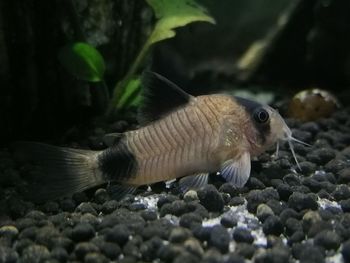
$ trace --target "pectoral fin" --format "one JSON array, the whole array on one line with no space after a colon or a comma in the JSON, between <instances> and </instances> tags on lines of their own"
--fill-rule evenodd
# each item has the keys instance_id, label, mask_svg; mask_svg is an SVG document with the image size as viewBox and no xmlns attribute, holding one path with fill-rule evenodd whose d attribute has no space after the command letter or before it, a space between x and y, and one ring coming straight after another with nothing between
<instances>
[{"instance_id":1,"label":"pectoral fin","mask_svg":"<svg viewBox=\"0 0 350 263\"><path fill-rule=\"evenodd\" d=\"M204 186L208 183L208 178L209 174L207 173L200 173L202 174L198 174L184 177L179 180L179 186L182 192L185 192L191 189L198 189Z\"/></svg>"},{"instance_id":2,"label":"pectoral fin","mask_svg":"<svg viewBox=\"0 0 350 263\"><path fill-rule=\"evenodd\" d=\"M243 187L249 178L251 169L251 164L250 155L247 151L241 155L239 159L231 159L225 162L222 167L221 172L220 172L222 176L226 181L231 183L239 187Z\"/></svg>"}]
</instances>

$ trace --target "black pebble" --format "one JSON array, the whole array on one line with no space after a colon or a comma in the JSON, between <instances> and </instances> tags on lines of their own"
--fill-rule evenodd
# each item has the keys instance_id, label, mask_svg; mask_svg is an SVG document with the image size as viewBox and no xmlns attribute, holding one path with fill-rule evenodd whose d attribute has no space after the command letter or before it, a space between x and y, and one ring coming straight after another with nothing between
<instances>
[{"instance_id":1,"label":"black pebble","mask_svg":"<svg viewBox=\"0 0 350 263\"><path fill-rule=\"evenodd\" d=\"M219 189L219 192L226 193L230 195L232 197L230 198L237 196L239 194L239 190L234 185L230 183L225 183L221 185Z\"/></svg>"},{"instance_id":2,"label":"black pebble","mask_svg":"<svg viewBox=\"0 0 350 263\"><path fill-rule=\"evenodd\" d=\"M141 212L141 214L142 218L146 221L153 221L157 219L157 213L155 211L145 210Z\"/></svg>"},{"instance_id":3,"label":"black pebble","mask_svg":"<svg viewBox=\"0 0 350 263\"><path fill-rule=\"evenodd\" d=\"M305 239L305 235L303 231L298 231L294 232L289 238L288 241L288 245L292 246L294 243L298 243L304 240Z\"/></svg>"},{"instance_id":4,"label":"black pebble","mask_svg":"<svg viewBox=\"0 0 350 263\"><path fill-rule=\"evenodd\" d=\"M344 243L342 248L341 252L343 256L345 263L349 263L350 261L350 240L348 240L348 241Z\"/></svg>"},{"instance_id":5,"label":"black pebble","mask_svg":"<svg viewBox=\"0 0 350 263\"><path fill-rule=\"evenodd\" d=\"M245 263L245 262L244 258L239 255L235 253L230 253L228 256L228 257L225 262L226 263Z\"/></svg>"},{"instance_id":6,"label":"black pebble","mask_svg":"<svg viewBox=\"0 0 350 263\"><path fill-rule=\"evenodd\" d=\"M95 236L95 231L93 227L90 224L86 223L79 223L73 228L72 233L72 239L76 241L85 241Z\"/></svg>"},{"instance_id":7,"label":"black pebble","mask_svg":"<svg viewBox=\"0 0 350 263\"><path fill-rule=\"evenodd\" d=\"M202 217L195 213L185 213L187 214L182 215L180 219L179 225L186 228L192 229L200 225L202 225Z\"/></svg>"},{"instance_id":8,"label":"black pebble","mask_svg":"<svg viewBox=\"0 0 350 263\"><path fill-rule=\"evenodd\" d=\"M263 253L262 255L257 257L254 262L259 263L284 263L289 261L290 253L288 249L286 247L282 246L277 246L273 248L268 250L267 251L264 255Z\"/></svg>"},{"instance_id":9,"label":"black pebble","mask_svg":"<svg viewBox=\"0 0 350 263\"><path fill-rule=\"evenodd\" d=\"M308 244L301 244L298 250L299 250L295 256L296 258L300 260L300 263L325 263L324 250L319 247L310 245Z\"/></svg>"},{"instance_id":10,"label":"black pebble","mask_svg":"<svg viewBox=\"0 0 350 263\"><path fill-rule=\"evenodd\" d=\"M14 263L18 262L19 255L18 254L16 251L8 247L0 245L0 252L1 258L0 256L0 261L6 263Z\"/></svg>"},{"instance_id":11,"label":"black pebble","mask_svg":"<svg viewBox=\"0 0 350 263\"><path fill-rule=\"evenodd\" d=\"M232 198L231 199L228 204L230 206L236 206L243 205L245 203L245 199L243 197L237 196Z\"/></svg>"},{"instance_id":12,"label":"black pebble","mask_svg":"<svg viewBox=\"0 0 350 263\"><path fill-rule=\"evenodd\" d=\"M189 210L187 204L187 203L182 200L176 200L171 203L166 203L161 206L160 211L160 216L162 217L168 214L171 214L177 216L181 216L181 215L186 213L190 211Z\"/></svg>"},{"instance_id":13,"label":"black pebble","mask_svg":"<svg viewBox=\"0 0 350 263\"><path fill-rule=\"evenodd\" d=\"M347 200L342 200L338 203L340 204L343 211L344 212L350 212L350 199L345 199Z\"/></svg>"},{"instance_id":14,"label":"black pebble","mask_svg":"<svg viewBox=\"0 0 350 263\"><path fill-rule=\"evenodd\" d=\"M215 212L220 212L223 210L224 206L224 201L221 195L213 185L208 185L198 190L198 195L200 202L208 211Z\"/></svg>"},{"instance_id":15,"label":"black pebble","mask_svg":"<svg viewBox=\"0 0 350 263\"><path fill-rule=\"evenodd\" d=\"M338 185L335 190L332 194L336 201L342 200L349 199L350 197L350 190L349 186L342 184L343 185Z\"/></svg>"},{"instance_id":16,"label":"black pebble","mask_svg":"<svg viewBox=\"0 0 350 263\"><path fill-rule=\"evenodd\" d=\"M165 204L166 204L174 202L174 201L180 199L176 196L172 195L164 195L166 196L162 196L158 199L157 204L157 205L159 209Z\"/></svg>"},{"instance_id":17,"label":"black pebble","mask_svg":"<svg viewBox=\"0 0 350 263\"><path fill-rule=\"evenodd\" d=\"M223 226L219 225L214 225L216 226L212 227L210 234L209 244L214 247L216 248L223 253L226 253L228 250L230 239L230 237L227 231Z\"/></svg>"},{"instance_id":18,"label":"black pebble","mask_svg":"<svg viewBox=\"0 0 350 263\"><path fill-rule=\"evenodd\" d=\"M246 243L238 243L236 247L236 251L235 252L241 256L245 258L250 259L252 258L254 254L256 249L253 245Z\"/></svg>"},{"instance_id":19,"label":"black pebble","mask_svg":"<svg viewBox=\"0 0 350 263\"><path fill-rule=\"evenodd\" d=\"M109 214L116 210L119 206L119 202L115 200L111 200L104 202L101 208L101 211L105 214Z\"/></svg>"},{"instance_id":20,"label":"black pebble","mask_svg":"<svg viewBox=\"0 0 350 263\"><path fill-rule=\"evenodd\" d=\"M109 198L109 196L106 190L107 189L100 188L98 189L97 189L94 195L94 199L97 203L102 204L108 200Z\"/></svg>"},{"instance_id":21,"label":"black pebble","mask_svg":"<svg viewBox=\"0 0 350 263\"><path fill-rule=\"evenodd\" d=\"M142 259L147 262L150 262L157 258L157 252L163 245L163 240L158 237L155 237L142 243L140 247L140 252L142 255Z\"/></svg>"},{"instance_id":22,"label":"black pebble","mask_svg":"<svg viewBox=\"0 0 350 263\"><path fill-rule=\"evenodd\" d=\"M56 247L51 250L51 257L55 259L60 262L66 262L69 256L66 250L67 249L65 249L61 247Z\"/></svg>"},{"instance_id":23,"label":"black pebble","mask_svg":"<svg viewBox=\"0 0 350 263\"><path fill-rule=\"evenodd\" d=\"M350 182L350 168L346 168L341 170L338 172L338 183L345 183L345 184Z\"/></svg>"},{"instance_id":24,"label":"black pebble","mask_svg":"<svg viewBox=\"0 0 350 263\"><path fill-rule=\"evenodd\" d=\"M268 202L270 200L279 200L279 195L277 191L275 189L271 188L267 188L263 190L254 190L250 191L247 197L247 203L248 201L247 208L249 212L251 212L255 213L257 208L259 204Z\"/></svg>"},{"instance_id":25,"label":"black pebble","mask_svg":"<svg viewBox=\"0 0 350 263\"><path fill-rule=\"evenodd\" d=\"M231 228L237 225L237 219L233 218L235 217L229 216L223 216L220 221L221 225L222 225L227 228Z\"/></svg>"},{"instance_id":26,"label":"black pebble","mask_svg":"<svg viewBox=\"0 0 350 263\"><path fill-rule=\"evenodd\" d=\"M236 242L240 242L251 243L254 241L254 237L253 237L248 229L240 227L239 227L235 229L233 233L233 238Z\"/></svg>"},{"instance_id":27,"label":"black pebble","mask_svg":"<svg viewBox=\"0 0 350 263\"><path fill-rule=\"evenodd\" d=\"M119 245L115 243L109 242L98 242L100 243L96 244L104 255L110 259L113 260L117 259L118 257L121 253L121 249Z\"/></svg>"},{"instance_id":28,"label":"black pebble","mask_svg":"<svg viewBox=\"0 0 350 263\"><path fill-rule=\"evenodd\" d=\"M127 242L131 233L125 225L118 225L114 227L106 234L105 239L107 240L105 241L114 242L122 246Z\"/></svg>"},{"instance_id":29,"label":"black pebble","mask_svg":"<svg viewBox=\"0 0 350 263\"><path fill-rule=\"evenodd\" d=\"M336 232L327 230L326 230L317 234L314 238L314 244L320 246L324 247L326 249L332 249L337 250L341 243L341 239Z\"/></svg>"},{"instance_id":30,"label":"black pebble","mask_svg":"<svg viewBox=\"0 0 350 263\"><path fill-rule=\"evenodd\" d=\"M278 236L282 233L284 229L283 225L280 220L279 217L271 215L264 221L263 226L263 232L267 235L271 234L274 235Z\"/></svg>"},{"instance_id":31,"label":"black pebble","mask_svg":"<svg viewBox=\"0 0 350 263\"><path fill-rule=\"evenodd\" d=\"M299 211L306 209L310 209L315 210L318 208L318 204L316 200L317 200L316 196L308 194L298 193L300 192L294 192L289 198L288 203L289 207Z\"/></svg>"},{"instance_id":32,"label":"black pebble","mask_svg":"<svg viewBox=\"0 0 350 263\"><path fill-rule=\"evenodd\" d=\"M284 184L280 184L277 186L277 190L281 199L281 200L288 201L288 199L293 192L290 186L286 184L282 183Z\"/></svg>"}]
</instances>

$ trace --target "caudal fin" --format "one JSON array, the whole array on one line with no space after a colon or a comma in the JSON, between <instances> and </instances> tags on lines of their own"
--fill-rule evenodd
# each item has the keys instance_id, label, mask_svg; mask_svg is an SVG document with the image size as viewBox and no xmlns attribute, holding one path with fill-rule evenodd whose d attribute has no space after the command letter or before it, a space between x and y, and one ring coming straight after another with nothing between
<instances>
[{"instance_id":1,"label":"caudal fin","mask_svg":"<svg viewBox=\"0 0 350 263\"><path fill-rule=\"evenodd\" d=\"M54 199L73 194L104 183L104 179L98 169L97 157L99 153L95 151L72 149L73 148L58 147L40 143L26 142L18 142L13 145L14 154L17 159L31 164L28 173L28 178L24 178L27 183L25 190L24 196L29 199L35 202L43 202L49 199Z\"/></svg>"}]
</instances>

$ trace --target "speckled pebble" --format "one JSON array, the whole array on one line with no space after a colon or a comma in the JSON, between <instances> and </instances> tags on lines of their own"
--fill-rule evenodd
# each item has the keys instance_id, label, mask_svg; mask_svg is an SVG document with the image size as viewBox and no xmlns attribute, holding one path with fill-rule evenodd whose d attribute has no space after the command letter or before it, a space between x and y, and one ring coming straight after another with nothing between
<instances>
[{"instance_id":1,"label":"speckled pebble","mask_svg":"<svg viewBox=\"0 0 350 263\"><path fill-rule=\"evenodd\" d=\"M187 251L194 255L199 257L200 259L203 256L204 252L204 251L200 243L197 239L193 238L189 238L184 242L184 246Z\"/></svg>"},{"instance_id":2,"label":"speckled pebble","mask_svg":"<svg viewBox=\"0 0 350 263\"><path fill-rule=\"evenodd\" d=\"M184 201L188 202L195 201L199 199L196 191L192 190L187 191L184 195L184 198L183 196Z\"/></svg>"},{"instance_id":3,"label":"speckled pebble","mask_svg":"<svg viewBox=\"0 0 350 263\"><path fill-rule=\"evenodd\" d=\"M256 249L252 244L244 243L238 243L236 247L236 248L235 252L241 256L247 259L251 259L255 253Z\"/></svg>"},{"instance_id":4,"label":"speckled pebble","mask_svg":"<svg viewBox=\"0 0 350 263\"><path fill-rule=\"evenodd\" d=\"M176 227L172 229L169 236L169 241L173 243L181 243L183 242L191 236L191 232L187 229L182 227Z\"/></svg>"},{"instance_id":5,"label":"speckled pebble","mask_svg":"<svg viewBox=\"0 0 350 263\"><path fill-rule=\"evenodd\" d=\"M50 258L50 253L48 249L44 246L40 245L31 245L29 246L23 250L22 254L21 259L23 262L43 262L48 259Z\"/></svg>"},{"instance_id":6,"label":"speckled pebble","mask_svg":"<svg viewBox=\"0 0 350 263\"><path fill-rule=\"evenodd\" d=\"M92 214L96 216L97 215L97 211L96 210L91 204L92 203L86 202L84 202L80 204L75 210L77 212L84 213L88 213Z\"/></svg>"},{"instance_id":7,"label":"speckled pebble","mask_svg":"<svg viewBox=\"0 0 350 263\"><path fill-rule=\"evenodd\" d=\"M0 237L5 238L5 237L11 239L11 240L15 238L18 234L19 232L17 228L15 226L11 225L5 225L1 227L0 228Z\"/></svg>"},{"instance_id":8,"label":"speckled pebble","mask_svg":"<svg viewBox=\"0 0 350 263\"><path fill-rule=\"evenodd\" d=\"M265 204L261 204L257 207L257 211L256 214L260 221L264 222L266 218L272 215L274 215L274 214L273 210L267 205Z\"/></svg>"},{"instance_id":9,"label":"speckled pebble","mask_svg":"<svg viewBox=\"0 0 350 263\"><path fill-rule=\"evenodd\" d=\"M85 242L80 242L82 243L78 243L75 247L75 251L74 249L75 254L78 259L83 260L87 254L92 253L99 252L99 248L95 245L93 243Z\"/></svg>"}]
</instances>

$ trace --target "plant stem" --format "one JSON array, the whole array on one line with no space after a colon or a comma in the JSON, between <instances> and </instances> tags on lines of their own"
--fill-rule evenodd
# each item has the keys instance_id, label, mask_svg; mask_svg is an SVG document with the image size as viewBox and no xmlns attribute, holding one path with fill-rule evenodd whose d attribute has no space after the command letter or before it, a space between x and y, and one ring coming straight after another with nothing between
<instances>
[{"instance_id":1,"label":"plant stem","mask_svg":"<svg viewBox=\"0 0 350 263\"><path fill-rule=\"evenodd\" d=\"M110 98L109 89L104 79L103 78L102 83L103 89L105 97L105 99L108 103L110 100Z\"/></svg>"},{"instance_id":2,"label":"plant stem","mask_svg":"<svg viewBox=\"0 0 350 263\"><path fill-rule=\"evenodd\" d=\"M150 39L153 34L153 32L152 32L145 43L135 59L131 66L122 80L117 83L113 91L112 99L110 101L109 106L106 112L107 116L111 116L114 112L118 101L120 98L121 94L123 94L127 85L127 84L132 78L135 74L140 65L143 61L151 45Z\"/></svg>"}]
</instances>

